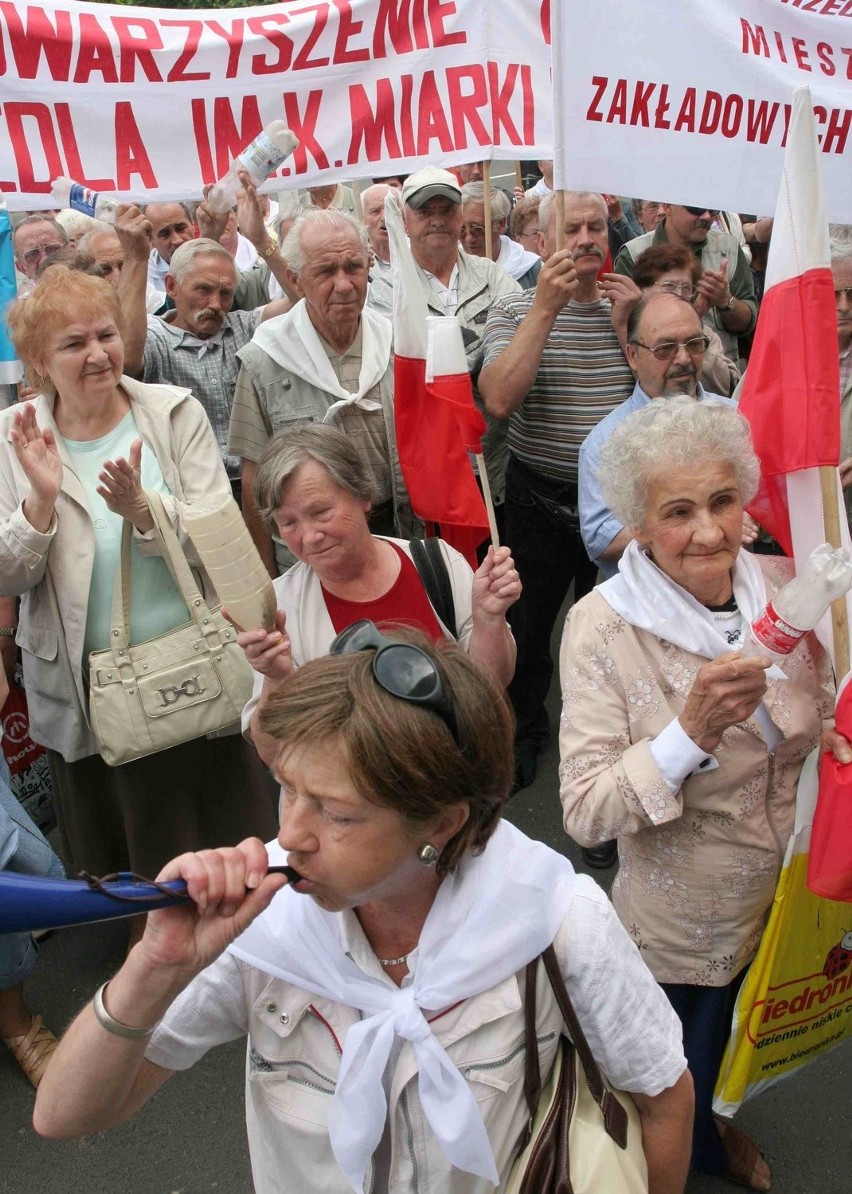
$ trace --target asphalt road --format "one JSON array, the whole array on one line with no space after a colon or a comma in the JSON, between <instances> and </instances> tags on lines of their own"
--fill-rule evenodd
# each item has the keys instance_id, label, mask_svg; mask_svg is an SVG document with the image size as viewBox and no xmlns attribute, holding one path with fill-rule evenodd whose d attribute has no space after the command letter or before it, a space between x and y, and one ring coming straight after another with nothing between
<instances>
[{"instance_id":1,"label":"asphalt road","mask_svg":"<svg viewBox=\"0 0 852 1194\"><path fill-rule=\"evenodd\" d=\"M244 1045L237 1041L210 1054L191 1071L172 1080L132 1122L109 1133L72 1142L43 1141L33 1133L30 1122L33 1093L6 1051L0 1048L0 1189L6 1194L196 1194L207 1191L252 1194L243 1116ZM852 1189L852 1053L849 1042L799 1075L783 1081L744 1107L736 1122L762 1145L773 1170L773 1194L848 1194ZM55 932L42 946L40 962L27 986L28 1002L58 1032L120 963L126 944L126 926L118 922ZM552 738L542 753L536 783L513 798L508 815L521 829L566 853L581 870L579 851L562 831L557 789L557 748ZM686 1194L713 1194L734 1189L722 1179L690 1178ZM551 695L552 726L558 725L558 694L555 683ZM596 876L608 885L611 872Z\"/></svg>"}]
</instances>

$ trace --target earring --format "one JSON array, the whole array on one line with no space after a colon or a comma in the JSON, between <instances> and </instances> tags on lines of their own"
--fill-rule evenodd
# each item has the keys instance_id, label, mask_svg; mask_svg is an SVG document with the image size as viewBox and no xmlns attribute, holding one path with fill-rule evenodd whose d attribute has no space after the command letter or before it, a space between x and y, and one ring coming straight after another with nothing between
<instances>
[{"instance_id":1,"label":"earring","mask_svg":"<svg viewBox=\"0 0 852 1194\"><path fill-rule=\"evenodd\" d=\"M418 850L417 855L421 863L428 867L433 866L437 863L439 856L438 850L430 843L426 843Z\"/></svg>"}]
</instances>

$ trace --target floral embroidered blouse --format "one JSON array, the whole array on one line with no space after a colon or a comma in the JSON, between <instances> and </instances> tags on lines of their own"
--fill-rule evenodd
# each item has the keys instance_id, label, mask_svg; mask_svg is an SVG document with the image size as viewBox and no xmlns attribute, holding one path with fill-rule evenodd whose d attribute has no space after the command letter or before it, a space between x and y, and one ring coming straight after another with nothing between
<instances>
[{"instance_id":1,"label":"floral embroidered blouse","mask_svg":"<svg viewBox=\"0 0 852 1194\"><path fill-rule=\"evenodd\" d=\"M817 745L822 727L834 710L829 660L812 634L802 641L783 666L788 679L771 681L763 703L782 738L770 752L753 717L728 729L715 753L718 768L690 775L675 791L657 767L648 744L681 712L704 659L625 622L595 590L571 609L565 625L560 655L563 704L560 731L560 791L566 831L583 846L618 837L620 868L611 893L617 912L658 982L726 986L754 957L764 927L793 820L798 777L806 755ZM790 561L760 558L769 597L793 575Z\"/></svg>"}]
</instances>

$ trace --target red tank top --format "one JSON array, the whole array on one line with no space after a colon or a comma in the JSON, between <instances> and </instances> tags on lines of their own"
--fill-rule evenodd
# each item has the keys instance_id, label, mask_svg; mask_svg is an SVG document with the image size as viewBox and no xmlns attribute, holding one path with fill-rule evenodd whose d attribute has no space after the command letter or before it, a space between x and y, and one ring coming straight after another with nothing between
<instances>
[{"instance_id":1,"label":"red tank top","mask_svg":"<svg viewBox=\"0 0 852 1194\"><path fill-rule=\"evenodd\" d=\"M388 623L400 623L418 628L425 632L435 643L445 637L439 621L428 599L425 589L415 566L406 553L395 544L390 544L400 557L401 565L399 575L389 590L379 598L365 602L360 602L342 599L322 588L325 603L335 631L339 633L353 623L362 619L368 619L377 624Z\"/></svg>"}]
</instances>

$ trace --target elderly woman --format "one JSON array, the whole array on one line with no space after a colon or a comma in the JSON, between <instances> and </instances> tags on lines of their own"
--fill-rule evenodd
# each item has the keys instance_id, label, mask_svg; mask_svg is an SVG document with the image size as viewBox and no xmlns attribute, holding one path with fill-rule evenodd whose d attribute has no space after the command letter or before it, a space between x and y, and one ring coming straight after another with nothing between
<instances>
[{"instance_id":1,"label":"elderly woman","mask_svg":"<svg viewBox=\"0 0 852 1194\"><path fill-rule=\"evenodd\" d=\"M88 716L88 653L108 646L114 582L124 521L133 525L131 584L131 643L141 643L190 620L188 612L158 550L142 488L158 491L182 541L182 513L193 504L220 500L231 493L204 408L184 389L143 384L123 376L122 318L116 291L105 281L55 267L8 312L12 338L39 395L35 401L3 411L0 421L0 593L22 595L17 640L21 648L33 738L47 748L64 854L74 867L101 874L127 868L151 874L177 852L224 842L232 844L275 823L267 776L239 734L193 741L112 769L103 761ZM206 594L216 596L202 574Z\"/></svg>"},{"instance_id":2,"label":"elderly woman","mask_svg":"<svg viewBox=\"0 0 852 1194\"><path fill-rule=\"evenodd\" d=\"M524 1093L524 970L551 941L590 1047L613 1083L632 1092L641 1117L651 1192L681 1194L687 1165L691 1094L677 1019L596 884L574 874L567 860L499 819L513 774L511 714L497 682L455 645L408 630L403 641L386 639L367 621L336 639L331 655L302 667L265 707L262 730L279 744L274 769L282 785L280 831L268 857L296 868L302 878L282 891L283 876L267 874L267 853L256 839L229 850L186 855L163 869L160 879L185 877L193 903L151 914L142 941L68 1031L41 1082L34 1123L40 1134L64 1137L100 1130L130 1117L176 1070L188 1068L213 1045L248 1035L246 1104L255 1189L272 1194L417 1191L421 1194L487 1194L504 1186L528 1117ZM552 998L538 1006L537 1032L543 1075L548 1075L564 1025Z\"/></svg>"},{"instance_id":3,"label":"elderly woman","mask_svg":"<svg viewBox=\"0 0 852 1194\"><path fill-rule=\"evenodd\" d=\"M367 520L371 502L370 479L358 451L340 430L325 424L313 424L293 432L282 432L271 441L259 463L255 480L255 501L269 531L275 531L300 562L274 582L278 601L276 629L243 633L238 638L257 673L254 694L243 714L243 730L249 730L260 754L270 766L278 744L264 741L259 719L267 699L300 665L327 653L334 635L361 618L416 626L434 640L453 637L480 663L489 667L505 687L514 673L515 644L504 615L520 594L520 583L508 548L491 549L475 575L460 553L439 541L453 611L436 610L412 560L412 548L407 541L371 535Z\"/></svg>"},{"instance_id":4,"label":"elderly woman","mask_svg":"<svg viewBox=\"0 0 852 1194\"><path fill-rule=\"evenodd\" d=\"M754 1144L729 1124L716 1124L711 1114L712 1095L739 985L760 940L793 821L797 778L832 706L827 660L811 635L784 663L785 680L767 678L768 660L739 650L749 624L792 573L790 561L753 556L740 549L743 504L756 492L759 470L745 420L732 408L675 398L656 400L621 423L601 454L601 473L611 507L635 537L621 559L620 571L570 611L562 643L561 797L566 831L585 846L617 836L621 868L612 892L617 912L683 1021L685 1049L697 1087L693 1166L701 1172L728 1175L759 1191L769 1189L769 1170Z\"/></svg>"}]
</instances>

